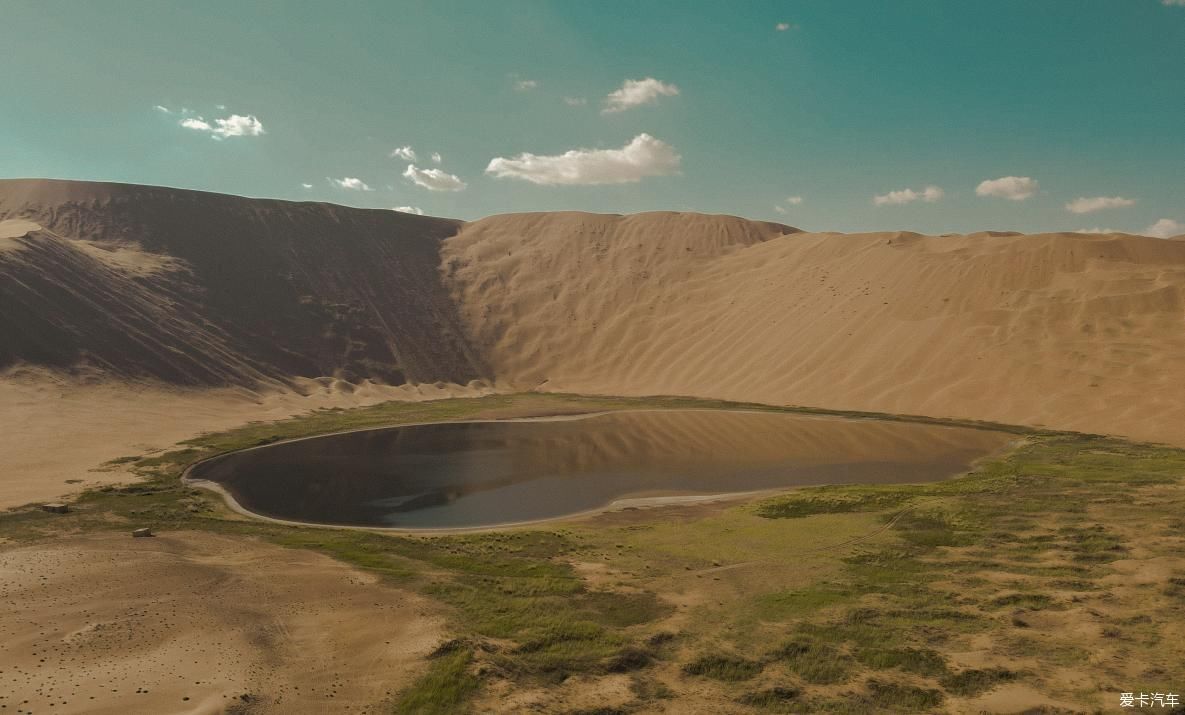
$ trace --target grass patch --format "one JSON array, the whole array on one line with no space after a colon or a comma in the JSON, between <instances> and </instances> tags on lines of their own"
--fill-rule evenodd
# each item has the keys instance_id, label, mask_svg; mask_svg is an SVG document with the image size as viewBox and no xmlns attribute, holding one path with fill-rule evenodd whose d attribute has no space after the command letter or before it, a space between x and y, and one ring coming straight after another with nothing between
<instances>
[{"instance_id":1,"label":"grass patch","mask_svg":"<svg viewBox=\"0 0 1185 715\"><path fill-rule=\"evenodd\" d=\"M448 715L462 711L465 704L476 692L481 684L478 677L471 672L472 650L460 649L441 656L433 660L427 673L399 697L393 710L400 715Z\"/></svg>"},{"instance_id":2,"label":"grass patch","mask_svg":"<svg viewBox=\"0 0 1185 715\"><path fill-rule=\"evenodd\" d=\"M850 600L853 596L848 592L826 587L770 593L757 597L753 606L754 613L759 618L766 621L782 621L810 614L827 607Z\"/></svg>"},{"instance_id":3,"label":"grass patch","mask_svg":"<svg viewBox=\"0 0 1185 715\"><path fill-rule=\"evenodd\" d=\"M684 665L682 670L685 674L705 677L711 679L729 682L737 682L751 679L759 674L763 669L763 663L732 655L710 654L702 656L691 662Z\"/></svg>"},{"instance_id":4,"label":"grass patch","mask_svg":"<svg viewBox=\"0 0 1185 715\"><path fill-rule=\"evenodd\" d=\"M1060 604L1051 597L1040 593L1017 593L997 597L990 602L990 607L995 608L1009 607L1035 610L1050 609Z\"/></svg>"},{"instance_id":5,"label":"grass patch","mask_svg":"<svg viewBox=\"0 0 1185 715\"><path fill-rule=\"evenodd\" d=\"M856 660L867 667L878 670L891 669L895 668L907 672L925 676L935 676L945 674L947 670L946 660L937 652L930 649L905 647L907 648L860 648L853 654Z\"/></svg>"},{"instance_id":6,"label":"grass patch","mask_svg":"<svg viewBox=\"0 0 1185 715\"><path fill-rule=\"evenodd\" d=\"M927 689L911 685L873 680L869 680L867 684L868 690L867 700L875 709L912 712L916 712L936 707L942 704L944 697L941 691L934 689Z\"/></svg>"},{"instance_id":7,"label":"grass patch","mask_svg":"<svg viewBox=\"0 0 1185 715\"><path fill-rule=\"evenodd\" d=\"M772 655L785 664L787 668L809 683L818 684L844 683L850 677L853 663L851 658L830 645L804 641L790 641L782 645Z\"/></svg>"},{"instance_id":8,"label":"grass patch","mask_svg":"<svg viewBox=\"0 0 1185 715\"><path fill-rule=\"evenodd\" d=\"M761 709L775 711L786 711L788 707L799 703L801 691L795 688L779 686L742 694L737 700L740 704Z\"/></svg>"},{"instance_id":9,"label":"grass patch","mask_svg":"<svg viewBox=\"0 0 1185 715\"><path fill-rule=\"evenodd\" d=\"M940 685L949 693L965 697L975 697L986 692L1003 683L1014 681L1019 677L1018 673L1002 668L990 668L986 669L971 669L946 675L939 680Z\"/></svg>"}]
</instances>

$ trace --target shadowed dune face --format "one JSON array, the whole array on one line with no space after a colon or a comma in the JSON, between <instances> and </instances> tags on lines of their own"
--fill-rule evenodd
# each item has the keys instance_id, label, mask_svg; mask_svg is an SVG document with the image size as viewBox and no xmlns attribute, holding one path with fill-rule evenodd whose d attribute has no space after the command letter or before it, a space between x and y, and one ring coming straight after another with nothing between
<instances>
[{"instance_id":1,"label":"shadowed dune face","mask_svg":"<svg viewBox=\"0 0 1185 715\"><path fill-rule=\"evenodd\" d=\"M0 336L0 367L25 362L66 369L82 361L117 376L156 378L178 384L253 384L261 380L332 375L352 380L372 378L390 382L466 382L486 376L477 355L465 344L452 303L437 272L440 240L456 231L460 222L378 210L351 209L325 204L259 200L161 188L76 182L17 180L0 182L0 217L13 230L23 222L25 233L3 239L9 249L0 251Z\"/></svg>"},{"instance_id":2,"label":"shadowed dune face","mask_svg":"<svg viewBox=\"0 0 1185 715\"><path fill-rule=\"evenodd\" d=\"M89 363L116 377L152 377L179 384L241 384L325 375L400 383L492 381L505 388L634 395L669 394L1036 424L1185 444L1180 429L1185 413L1185 241L1114 235L987 233L934 237L903 233L810 234L777 224L698 214L654 213L625 216L562 212L495 216L470 223L321 204L248 199L172 189L77 182L0 180L0 336L0 368L26 362L60 369Z\"/></svg>"}]
</instances>

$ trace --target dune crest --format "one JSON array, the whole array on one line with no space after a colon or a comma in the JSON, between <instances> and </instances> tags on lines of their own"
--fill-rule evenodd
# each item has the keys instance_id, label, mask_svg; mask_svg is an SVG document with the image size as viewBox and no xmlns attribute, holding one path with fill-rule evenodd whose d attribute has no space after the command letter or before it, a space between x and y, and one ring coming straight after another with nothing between
<instances>
[{"instance_id":1,"label":"dune crest","mask_svg":"<svg viewBox=\"0 0 1185 715\"><path fill-rule=\"evenodd\" d=\"M1109 433L1181 444L1185 405L1185 242L1126 235L983 234L931 237L908 233L814 234L734 219L650 214L628 217L582 215L573 231L573 217L497 216L468 224L442 249L445 270L472 339L502 384L512 388L629 395L670 394L1000 421Z\"/></svg>"},{"instance_id":2,"label":"dune crest","mask_svg":"<svg viewBox=\"0 0 1185 715\"><path fill-rule=\"evenodd\" d=\"M253 199L163 188L62 181L0 180L0 217L8 250L0 250L0 370L25 366L192 387L267 387L299 393L310 380L327 379L344 395L356 384L467 386L461 392L528 389L626 395L666 394L1024 423L1185 444L1185 242L1128 235L982 233L935 237L906 232L852 234L806 233L784 225L725 216L661 212L625 216L566 212L500 215L470 222L317 203Z\"/></svg>"}]
</instances>

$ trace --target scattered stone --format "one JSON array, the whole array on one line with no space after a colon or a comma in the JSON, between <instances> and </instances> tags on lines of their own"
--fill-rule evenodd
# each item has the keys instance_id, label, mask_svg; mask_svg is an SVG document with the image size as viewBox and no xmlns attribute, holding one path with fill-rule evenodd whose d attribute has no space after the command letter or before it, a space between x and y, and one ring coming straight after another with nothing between
<instances>
[{"instance_id":1,"label":"scattered stone","mask_svg":"<svg viewBox=\"0 0 1185 715\"><path fill-rule=\"evenodd\" d=\"M137 538L142 537L152 537L153 535L151 529L146 527L136 529L132 532L132 536Z\"/></svg>"},{"instance_id":2,"label":"scattered stone","mask_svg":"<svg viewBox=\"0 0 1185 715\"><path fill-rule=\"evenodd\" d=\"M40 505L43 511L54 513L69 513L69 507L67 504L57 503L48 503Z\"/></svg>"}]
</instances>

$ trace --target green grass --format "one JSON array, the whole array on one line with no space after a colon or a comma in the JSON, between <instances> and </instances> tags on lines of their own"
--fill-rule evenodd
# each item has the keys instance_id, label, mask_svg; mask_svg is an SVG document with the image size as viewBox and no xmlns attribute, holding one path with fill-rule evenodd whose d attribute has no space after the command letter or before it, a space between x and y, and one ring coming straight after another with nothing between
<instances>
[{"instance_id":1,"label":"green grass","mask_svg":"<svg viewBox=\"0 0 1185 715\"><path fill-rule=\"evenodd\" d=\"M926 676L937 676L947 673L946 659L933 649L908 647L902 648L882 647L858 648L854 654L855 659L869 668L877 670L899 669L905 672Z\"/></svg>"},{"instance_id":2,"label":"green grass","mask_svg":"<svg viewBox=\"0 0 1185 715\"><path fill-rule=\"evenodd\" d=\"M940 679L940 683L944 689L953 694L965 697L975 697L990 690L1000 684L1013 681L1020 677L1018 673L1002 668L989 668L987 669L971 669L946 675Z\"/></svg>"},{"instance_id":3,"label":"green grass","mask_svg":"<svg viewBox=\"0 0 1185 715\"><path fill-rule=\"evenodd\" d=\"M936 689L930 689L904 684L871 680L867 684L868 690L867 701L878 710L887 710L911 712L917 712L940 706L944 700L942 692Z\"/></svg>"},{"instance_id":4,"label":"green grass","mask_svg":"<svg viewBox=\"0 0 1185 715\"><path fill-rule=\"evenodd\" d=\"M781 645L772 655L805 681L815 684L830 684L846 682L849 678L854 666L852 658L838 651L834 646L807 641L790 641Z\"/></svg>"},{"instance_id":5,"label":"green grass","mask_svg":"<svg viewBox=\"0 0 1185 715\"><path fill-rule=\"evenodd\" d=\"M620 399L554 395L529 395L382 405L354 410L324 410L302 417L200 437L169 453L115 460L145 478L138 484L87 491L65 515L24 508L0 514L0 539L21 542L78 532L148 526L160 531L190 529L262 538L289 548L316 549L433 599L450 618L450 635L461 639L430 661L427 673L397 699L396 712L465 712L487 678L504 678L521 687L549 686L574 675L628 674L637 704L662 699L670 712L686 705L657 677L656 662L693 657L682 671L745 706L777 712L919 711L941 707L947 697L974 697L1024 674L997 668L951 671L942 653L965 648L971 635L986 633L1006 651L1046 667L1096 668L1101 659L1074 641L1077 634L1018 629L1012 620L1014 610L1066 610L1081 598L1111 599L1112 562L1152 548L1122 526L1141 522L1165 540L1180 536L1184 500L1174 488L1185 474L1185 451L1100 437L1008 428L1024 442L955 479L918 485L858 485L811 488L694 518L671 518L658 511L648 520L547 526L477 534L425 537L289 526L244 519L227 511L216 496L180 483L180 472L191 462L229 450L331 431L510 414L608 410L634 407L751 409L868 418L872 415L669 398ZM1185 676L1155 632L1185 600L1185 579L1179 574L1147 588L1141 608L1156 617L1116 618L1109 663L1142 659L1172 677ZM711 594L676 635L663 621L675 608L661 594L698 586ZM573 566L572 561L610 565L617 575L593 588ZM827 554L804 555L803 550L872 533L876 535ZM701 576L695 570L748 562L755 565ZM755 690L739 695L734 684L763 674ZM771 685L779 675L792 678L792 685Z\"/></svg>"},{"instance_id":6,"label":"green grass","mask_svg":"<svg viewBox=\"0 0 1185 715\"><path fill-rule=\"evenodd\" d=\"M393 711L400 715L449 715L459 712L480 686L480 681L471 671L472 652L467 649L460 649L440 656L431 662L428 672L398 698Z\"/></svg>"},{"instance_id":7,"label":"green grass","mask_svg":"<svg viewBox=\"0 0 1185 715\"><path fill-rule=\"evenodd\" d=\"M747 659L739 656L718 654L706 654L683 666L683 670L685 674L704 677L722 681L733 682L748 680L757 676L763 669L763 664L758 661Z\"/></svg>"}]
</instances>

